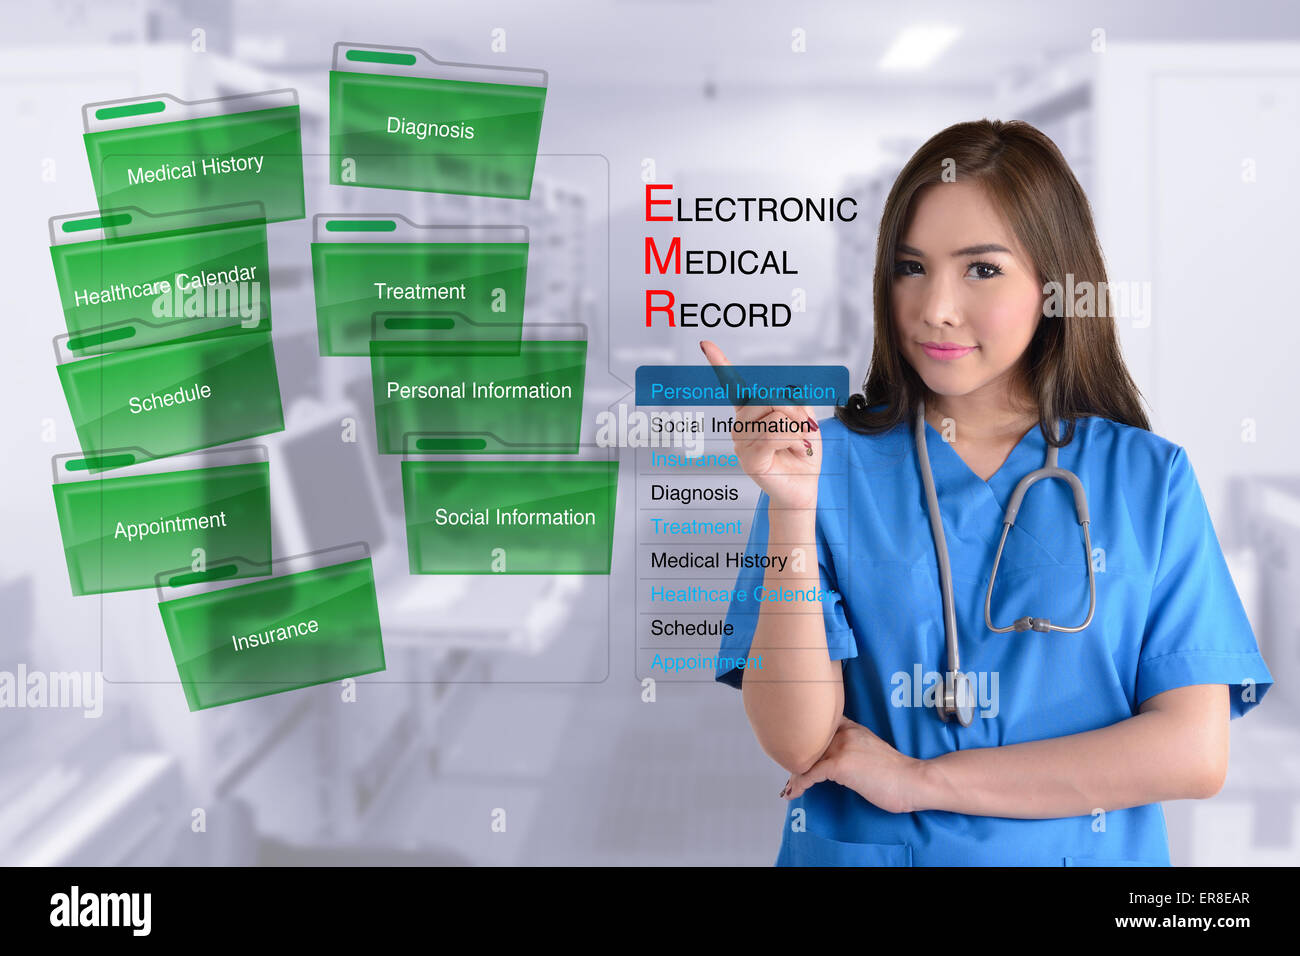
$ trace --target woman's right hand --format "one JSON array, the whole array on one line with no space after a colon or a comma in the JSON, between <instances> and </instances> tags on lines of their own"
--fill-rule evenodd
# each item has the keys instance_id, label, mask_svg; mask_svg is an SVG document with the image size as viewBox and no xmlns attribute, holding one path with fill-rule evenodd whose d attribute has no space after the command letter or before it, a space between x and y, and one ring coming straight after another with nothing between
<instances>
[{"instance_id":1,"label":"woman's right hand","mask_svg":"<svg viewBox=\"0 0 1300 956\"><path fill-rule=\"evenodd\" d=\"M737 407L735 417L739 424L763 420L789 419L796 427L790 431L732 430L734 448L742 468L768 496L773 505L780 509L815 509L822 456L821 436L810 410L803 405L770 405L750 404ZM713 342L701 341L701 348L709 362L716 367L731 365L722 352Z\"/></svg>"}]
</instances>

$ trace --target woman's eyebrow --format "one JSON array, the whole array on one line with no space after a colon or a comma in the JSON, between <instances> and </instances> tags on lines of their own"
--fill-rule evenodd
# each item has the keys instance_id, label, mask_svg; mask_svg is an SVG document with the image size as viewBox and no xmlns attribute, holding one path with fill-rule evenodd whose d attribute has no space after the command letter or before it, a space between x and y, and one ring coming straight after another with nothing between
<instances>
[{"instance_id":1,"label":"woman's eyebrow","mask_svg":"<svg viewBox=\"0 0 1300 956\"><path fill-rule=\"evenodd\" d=\"M950 254L955 257L998 252L1001 253L1012 254L1008 248L996 243L988 243L966 247L954 251ZM900 242L895 248L898 253L924 258L926 256L920 250Z\"/></svg>"},{"instance_id":2,"label":"woman's eyebrow","mask_svg":"<svg viewBox=\"0 0 1300 956\"><path fill-rule=\"evenodd\" d=\"M995 252L1011 254L1011 250L999 244L993 243L988 243L967 247L954 251L951 255L956 256L976 255Z\"/></svg>"}]
</instances>

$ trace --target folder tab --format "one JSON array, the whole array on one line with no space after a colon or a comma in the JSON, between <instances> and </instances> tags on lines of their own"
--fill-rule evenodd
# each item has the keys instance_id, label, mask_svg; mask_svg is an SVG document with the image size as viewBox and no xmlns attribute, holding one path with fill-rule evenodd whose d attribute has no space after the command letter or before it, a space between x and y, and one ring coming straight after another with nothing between
<instances>
[{"instance_id":1,"label":"folder tab","mask_svg":"<svg viewBox=\"0 0 1300 956\"><path fill-rule=\"evenodd\" d=\"M304 218L305 212L300 116L296 90L287 89L189 102L167 94L88 104L83 107L84 140L100 210L137 206L158 215L247 202L260 202L269 222ZM106 228L116 231L117 225L109 221Z\"/></svg>"},{"instance_id":2,"label":"folder tab","mask_svg":"<svg viewBox=\"0 0 1300 956\"><path fill-rule=\"evenodd\" d=\"M210 576L226 579L251 576L271 561L271 527L268 459L265 446L242 446L135 465L108 477L87 477L102 466L104 461L66 455L53 458L55 478L53 492L73 594L82 595L155 587L157 573L187 563L195 580Z\"/></svg>"},{"instance_id":3,"label":"folder tab","mask_svg":"<svg viewBox=\"0 0 1300 956\"><path fill-rule=\"evenodd\" d=\"M393 328L423 329L427 338L520 341L528 259L528 230L521 226L425 226L401 216L315 215L312 257L320 355L368 355L373 319L378 314L393 320Z\"/></svg>"},{"instance_id":4,"label":"folder tab","mask_svg":"<svg viewBox=\"0 0 1300 956\"><path fill-rule=\"evenodd\" d=\"M233 442L284 429L284 421L270 329L218 328L218 320L198 319L161 329L140 322L125 323L83 336L60 336L55 339L59 375L82 450L100 468L110 468ZM112 342L129 339L149 343L151 347L111 351ZM152 344L163 333L180 338ZM96 343L96 338L113 340L108 347Z\"/></svg>"},{"instance_id":5,"label":"folder tab","mask_svg":"<svg viewBox=\"0 0 1300 956\"><path fill-rule=\"evenodd\" d=\"M372 565L364 545L352 546L276 561L264 569L268 576L260 580L228 587L214 580L192 583L163 576L159 583L159 608L190 711L194 711L385 670L385 661Z\"/></svg>"},{"instance_id":6,"label":"folder tab","mask_svg":"<svg viewBox=\"0 0 1300 956\"><path fill-rule=\"evenodd\" d=\"M400 327L390 319L377 322L370 348L378 446L380 454L479 453L539 454L544 453L576 454L580 437L587 343L582 325L528 326L520 343L430 341L420 330Z\"/></svg>"},{"instance_id":7,"label":"folder tab","mask_svg":"<svg viewBox=\"0 0 1300 956\"><path fill-rule=\"evenodd\" d=\"M530 196L547 88L547 73L541 70L444 62L417 48L368 46L337 42L330 77L330 183L522 199Z\"/></svg>"},{"instance_id":8,"label":"folder tab","mask_svg":"<svg viewBox=\"0 0 1300 956\"><path fill-rule=\"evenodd\" d=\"M230 319L244 328L270 327L271 309L266 229L260 203L158 216L134 209L50 218L51 254L68 332L75 335L137 319L158 327L195 318ZM139 341L114 339L115 347L138 347Z\"/></svg>"},{"instance_id":9,"label":"folder tab","mask_svg":"<svg viewBox=\"0 0 1300 956\"><path fill-rule=\"evenodd\" d=\"M426 461L409 459L402 462L402 483L411 574L608 574L610 567L619 462L523 460L501 461Z\"/></svg>"}]
</instances>

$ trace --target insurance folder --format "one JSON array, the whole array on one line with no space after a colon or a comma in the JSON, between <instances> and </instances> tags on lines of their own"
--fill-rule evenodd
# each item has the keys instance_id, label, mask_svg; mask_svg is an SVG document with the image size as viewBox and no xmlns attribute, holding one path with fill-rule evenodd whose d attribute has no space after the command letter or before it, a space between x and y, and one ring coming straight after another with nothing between
<instances>
[{"instance_id":1,"label":"insurance folder","mask_svg":"<svg viewBox=\"0 0 1300 956\"><path fill-rule=\"evenodd\" d=\"M188 564L192 574L203 576L210 566L221 568L222 578L246 577L271 561L271 525L268 457L266 446L246 445L141 463L114 471L110 477L96 467L100 462L73 455L55 455L53 492L73 594L82 595L155 587L157 573Z\"/></svg>"},{"instance_id":2,"label":"insurance folder","mask_svg":"<svg viewBox=\"0 0 1300 956\"><path fill-rule=\"evenodd\" d=\"M311 249L320 355L368 355L374 316L382 315L426 331L429 338L511 341L517 343L521 337L528 258L528 230L521 226L432 226L417 224L403 216L318 215L313 218L314 238Z\"/></svg>"},{"instance_id":3,"label":"insurance folder","mask_svg":"<svg viewBox=\"0 0 1300 956\"><path fill-rule=\"evenodd\" d=\"M581 324L528 325L520 342L430 340L423 332L388 320L376 321L370 348L378 449L381 454L459 453L572 454L579 450L587 341Z\"/></svg>"},{"instance_id":4,"label":"insurance folder","mask_svg":"<svg viewBox=\"0 0 1300 956\"><path fill-rule=\"evenodd\" d=\"M206 448L283 430L284 420L270 329L218 324L210 319L196 319L189 323L161 326L132 321L84 335L55 337L57 368L83 454L98 457L104 469ZM111 349L125 342L135 342L139 347Z\"/></svg>"},{"instance_id":5,"label":"insurance folder","mask_svg":"<svg viewBox=\"0 0 1300 956\"><path fill-rule=\"evenodd\" d=\"M134 206L157 215L246 202L262 203L268 223L305 217L300 119L296 90L287 89L191 101L164 94L88 104L83 107L84 142L100 210Z\"/></svg>"},{"instance_id":6,"label":"insurance folder","mask_svg":"<svg viewBox=\"0 0 1300 956\"><path fill-rule=\"evenodd\" d=\"M231 586L215 578L192 582L181 568L177 576L160 575L158 584L159 608L189 709L194 711L385 670L385 660L372 565L366 546L354 545L275 561L264 569L265 578Z\"/></svg>"},{"instance_id":7,"label":"insurance folder","mask_svg":"<svg viewBox=\"0 0 1300 956\"><path fill-rule=\"evenodd\" d=\"M245 326L261 324L270 329L271 309L266 225L261 204L251 203L156 216L134 208L50 218L49 223L52 260L68 332L75 335L138 318L160 326L196 318L232 318ZM127 341L117 340L119 347L135 347Z\"/></svg>"},{"instance_id":8,"label":"insurance folder","mask_svg":"<svg viewBox=\"0 0 1300 956\"><path fill-rule=\"evenodd\" d=\"M512 460L508 461L407 459L402 462L402 484L411 574L609 574L618 476L618 461Z\"/></svg>"},{"instance_id":9,"label":"insurance folder","mask_svg":"<svg viewBox=\"0 0 1300 956\"><path fill-rule=\"evenodd\" d=\"M330 78L330 182L336 184L527 199L531 191L547 87L546 71L444 62L419 49L337 43Z\"/></svg>"}]
</instances>

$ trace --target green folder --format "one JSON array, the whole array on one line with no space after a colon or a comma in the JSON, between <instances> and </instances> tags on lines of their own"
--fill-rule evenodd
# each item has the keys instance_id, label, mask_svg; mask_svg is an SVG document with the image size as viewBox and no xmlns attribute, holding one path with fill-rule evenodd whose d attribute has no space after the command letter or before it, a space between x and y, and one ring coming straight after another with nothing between
<instances>
[{"instance_id":1,"label":"green folder","mask_svg":"<svg viewBox=\"0 0 1300 956\"><path fill-rule=\"evenodd\" d=\"M314 238L311 249L320 355L368 355L374 316L388 317L395 326L423 330L429 338L456 340L497 340L518 343L521 337L528 258L528 230L524 227L425 226L398 215L382 216L315 215Z\"/></svg>"},{"instance_id":2,"label":"green folder","mask_svg":"<svg viewBox=\"0 0 1300 956\"><path fill-rule=\"evenodd\" d=\"M267 222L300 219L305 215L300 117L296 91L288 89L188 102L167 94L88 104L83 107L84 141L100 210L135 206L158 215L247 202L261 203Z\"/></svg>"},{"instance_id":3,"label":"green folder","mask_svg":"<svg viewBox=\"0 0 1300 956\"><path fill-rule=\"evenodd\" d=\"M519 343L428 341L406 330L395 330L387 324L376 328L370 349L378 447L381 454L460 453L577 453L581 427L587 341L583 338L537 340L526 337ZM529 326L524 334L556 334L552 329L567 329L569 335L586 334L581 325Z\"/></svg>"},{"instance_id":4,"label":"green folder","mask_svg":"<svg viewBox=\"0 0 1300 956\"><path fill-rule=\"evenodd\" d=\"M184 323L160 329L141 323L125 323L100 334L56 337L55 346L60 362L57 369L83 453L96 459L95 469L115 467L233 442L284 429L284 421L270 330L233 327L221 332L207 319L194 320L194 335ZM98 340L125 336L150 346L111 352ZM180 332L180 339L152 344L160 334ZM201 329L206 337L195 337Z\"/></svg>"},{"instance_id":5,"label":"green folder","mask_svg":"<svg viewBox=\"0 0 1300 956\"><path fill-rule=\"evenodd\" d=\"M95 463L79 456L55 456L53 492L73 594L82 595L155 587L157 573L188 563L194 575L205 575L210 565L221 568L222 578L249 576L271 561L271 532L269 468L265 446L241 446L138 465L109 477L87 478Z\"/></svg>"},{"instance_id":6,"label":"green folder","mask_svg":"<svg viewBox=\"0 0 1300 956\"><path fill-rule=\"evenodd\" d=\"M372 564L363 547L353 546L339 552L364 554L350 560L338 560L331 552L277 561L267 568L274 576L228 588L212 581L159 585L159 608L190 711L194 711L385 670L385 660Z\"/></svg>"},{"instance_id":7,"label":"green folder","mask_svg":"<svg viewBox=\"0 0 1300 956\"><path fill-rule=\"evenodd\" d=\"M402 484L411 574L609 574L611 559L618 471L618 461L438 461L408 460L402 461Z\"/></svg>"},{"instance_id":8,"label":"green folder","mask_svg":"<svg viewBox=\"0 0 1300 956\"><path fill-rule=\"evenodd\" d=\"M229 319L243 327L270 328L271 306L266 227L259 204L244 205L159 216L127 209L50 218L51 255L68 332L74 335L140 319L159 327L196 318ZM129 339L105 343L107 348L134 347L139 344Z\"/></svg>"},{"instance_id":9,"label":"green folder","mask_svg":"<svg viewBox=\"0 0 1300 956\"><path fill-rule=\"evenodd\" d=\"M330 77L330 183L335 184L527 199L531 191L547 88L547 73L541 70L442 62L418 48L362 46L337 42Z\"/></svg>"}]
</instances>

